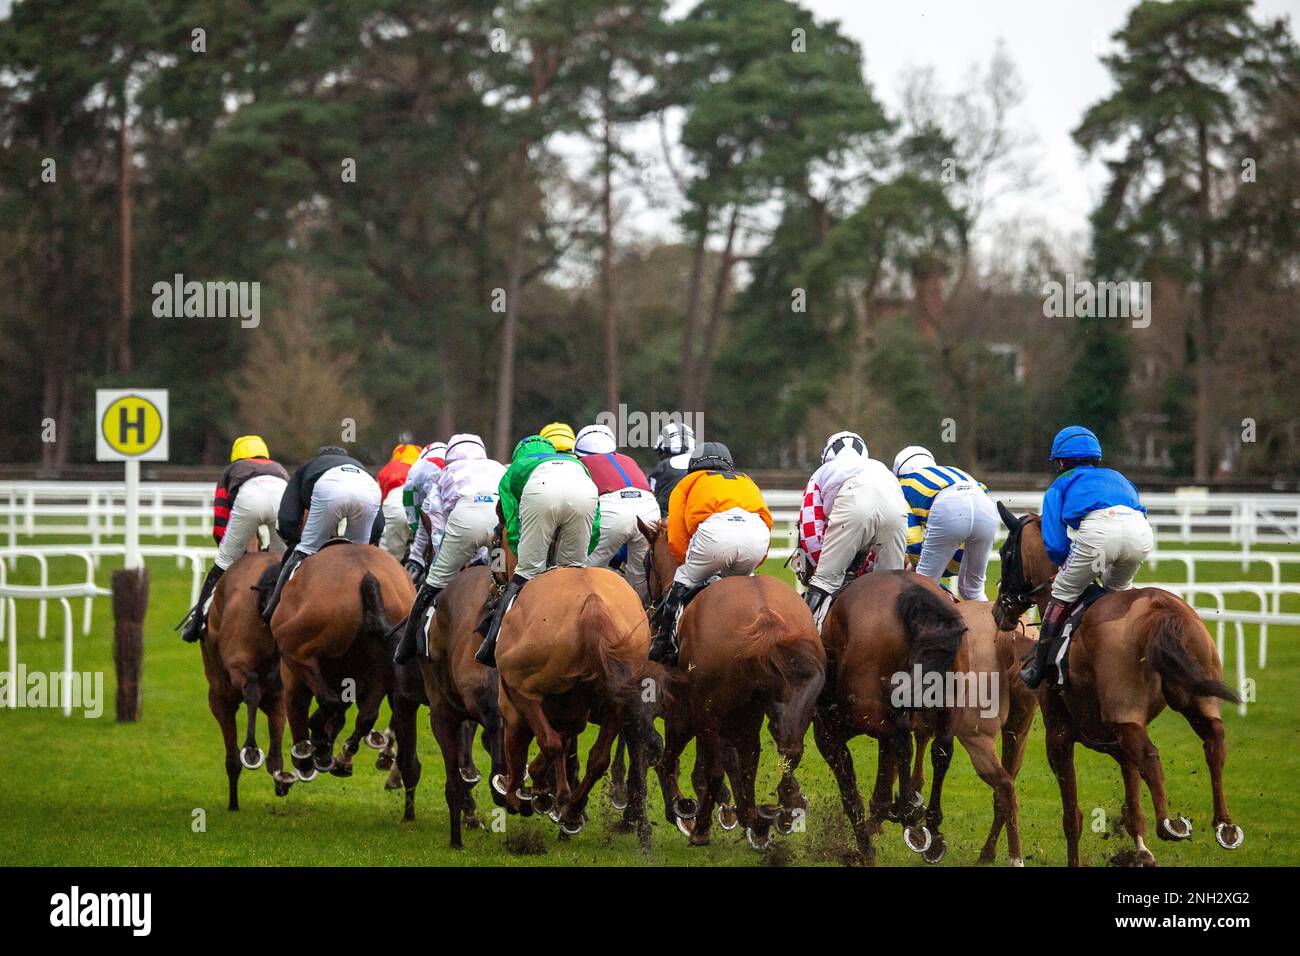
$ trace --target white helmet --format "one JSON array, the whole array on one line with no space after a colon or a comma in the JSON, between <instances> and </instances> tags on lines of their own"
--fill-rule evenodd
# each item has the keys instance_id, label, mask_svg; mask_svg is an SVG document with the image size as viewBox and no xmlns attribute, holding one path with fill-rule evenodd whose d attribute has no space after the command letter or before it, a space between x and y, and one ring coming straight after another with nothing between
<instances>
[{"instance_id":1,"label":"white helmet","mask_svg":"<svg viewBox=\"0 0 1300 956\"><path fill-rule=\"evenodd\" d=\"M662 454L677 455L692 451L695 446L695 434L691 426L685 423L669 422L661 431L654 448Z\"/></svg>"},{"instance_id":2,"label":"white helmet","mask_svg":"<svg viewBox=\"0 0 1300 956\"><path fill-rule=\"evenodd\" d=\"M578 431L575 441L574 450L580 456L615 452L617 447L617 440L612 430L606 424L593 424L584 427Z\"/></svg>"},{"instance_id":3,"label":"white helmet","mask_svg":"<svg viewBox=\"0 0 1300 956\"><path fill-rule=\"evenodd\" d=\"M836 457L845 450L850 450L862 457L867 457L867 447L863 438L856 433L849 431L842 431L834 434L828 439L822 453L822 463L827 462Z\"/></svg>"},{"instance_id":4,"label":"white helmet","mask_svg":"<svg viewBox=\"0 0 1300 956\"><path fill-rule=\"evenodd\" d=\"M921 446L908 446L900 451L894 460L893 469L894 475L900 477L905 474L913 473L927 467L934 467L936 463L929 450Z\"/></svg>"}]
</instances>

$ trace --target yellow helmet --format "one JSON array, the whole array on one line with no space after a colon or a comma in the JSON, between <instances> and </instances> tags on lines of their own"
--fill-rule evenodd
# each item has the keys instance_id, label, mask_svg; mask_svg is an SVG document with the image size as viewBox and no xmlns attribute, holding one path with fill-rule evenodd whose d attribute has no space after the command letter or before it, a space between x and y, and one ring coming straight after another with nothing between
<instances>
[{"instance_id":1,"label":"yellow helmet","mask_svg":"<svg viewBox=\"0 0 1300 956\"><path fill-rule=\"evenodd\" d=\"M553 422L540 429L539 436L549 440L556 450L562 452L572 452L575 444L575 434L571 426L562 422Z\"/></svg>"},{"instance_id":2,"label":"yellow helmet","mask_svg":"<svg viewBox=\"0 0 1300 956\"><path fill-rule=\"evenodd\" d=\"M392 455L392 460L401 462L409 465L413 464L418 460L420 453L420 447L407 443L398 444L393 450Z\"/></svg>"},{"instance_id":3,"label":"yellow helmet","mask_svg":"<svg viewBox=\"0 0 1300 956\"><path fill-rule=\"evenodd\" d=\"M232 445L230 458L232 462L242 459L251 458L270 458L269 450L265 442L259 435L246 435L236 438Z\"/></svg>"}]
</instances>

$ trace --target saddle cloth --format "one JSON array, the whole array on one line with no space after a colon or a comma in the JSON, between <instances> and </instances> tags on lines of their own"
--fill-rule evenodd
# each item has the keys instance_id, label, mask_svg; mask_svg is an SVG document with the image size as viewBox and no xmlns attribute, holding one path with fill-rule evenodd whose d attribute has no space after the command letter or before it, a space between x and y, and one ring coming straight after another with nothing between
<instances>
[{"instance_id":1,"label":"saddle cloth","mask_svg":"<svg viewBox=\"0 0 1300 956\"><path fill-rule=\"evenodd\" d=\"M1094 582L1084 591L1071 610L1061 630L1060 645L1053 662L1057 670L1057 684L1063 686L1067 683L1068 652L1072 636L1089 608L1100 598L1111 592L1099 583Z\"/></svg>"}]
</instances>

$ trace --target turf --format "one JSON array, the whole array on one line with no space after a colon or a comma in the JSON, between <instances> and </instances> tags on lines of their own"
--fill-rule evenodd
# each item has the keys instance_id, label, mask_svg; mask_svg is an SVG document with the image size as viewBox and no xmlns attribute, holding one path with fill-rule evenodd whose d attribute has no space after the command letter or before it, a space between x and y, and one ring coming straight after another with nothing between
<instances>
[{"instance_id":1,"label":"turf","mask_svg":"<svg viewBox=\"0 0 1300 956\"><path fill-rule=\"evenodd\" d=\"M189 573L162 559L150 561L151 601L146 626L143 718L136 724L114 722L111 602L96 601L91 635L75 637L75 667L104 673L104 715L93 720L51 709L0 710L0 865L701 865L832 865L845 861L851 843L832 776L810 738L799 776L810 802L806 832L796 833L763 855L749 849L739 831L715 831L712 846L693 849L663 820L657 786L652 789L653 848L643 854L632 836L612 831L617 817L601 783L594 792L589 826L578 837L565 840L548 820L500 816L496 828L466 832L464 851L449 849L441 760L423 717L419 748L424 767L415 822L402 823L400 794L384 791L370 751L362 749L352 779L321 776L277 799L265 770L243 773L240 812L228 812L221 737L207 706L200 653L170 630L188 602ZM1295 629L1271 628L1268 668L1257 669L1255 629L1250 628L1248 673L1258 682L1248 717L1224 708L1230 756L1226 773L1229 807L1245 831L1245 845L1233 853L1218 848L1210 830L1210 791L1199 741L1181 718L1166 711L1152 725L1152 737L1160 749L1173 810L1194 819L1193 840L1177 844L1149 841L1161 865L1293 865L1300 861L1300 808L1293 797L1300 787L1300 643ZM1084 819L1083 861L1101 866L1132 845L1119 829L1123 789L1113 760L1081 749L1076 758ZM1027 865L1064 864L1058 793L1045 761L1041 724L1036 721L1018 788ZM945 790L946 866L974 864L991 818L991 797L959 747ZM61 611L50 605L50 637L37 640L34 602L19 609L19 659L30 671L54 671L62 665ZM923 866L891 824L878 842L878 865ZM765 735L759 799L770 799L777 779L774 747ZM852 744L861 782L874 774L875 744L861 737ZM52 561L51 581L77 580L80 564ZM1229 561L1199 579L1238 580L1241 566ZM35 567L29 560L8 573L10 583L35 583ZM475 791L490 823L492 809L482 782ZM104 561L98 579L106 583L114 564ZM1178 567L1160 568L1162 578L1178 577ZM1229 640L1227 672L1235 666Z\"/></svg>"}]
</instances>

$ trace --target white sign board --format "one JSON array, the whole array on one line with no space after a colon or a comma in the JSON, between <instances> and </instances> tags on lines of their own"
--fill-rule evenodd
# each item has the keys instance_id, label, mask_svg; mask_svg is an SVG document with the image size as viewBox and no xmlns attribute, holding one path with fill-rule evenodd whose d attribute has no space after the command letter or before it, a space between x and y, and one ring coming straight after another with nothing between
<instances>
[{"instance_id":1,"label":"white sign board","mask_svg":"<svg viewBox=\"0 0 1300 956\"><path fill-rule=\"evenodd\" d=\"M168 391L164 389L98 389L96 393L96 460L101 461L166 461L169 456L168 408Z\"/></svg>"}]
</instances>

